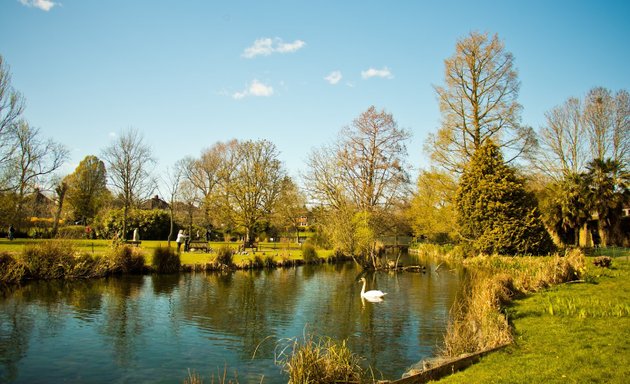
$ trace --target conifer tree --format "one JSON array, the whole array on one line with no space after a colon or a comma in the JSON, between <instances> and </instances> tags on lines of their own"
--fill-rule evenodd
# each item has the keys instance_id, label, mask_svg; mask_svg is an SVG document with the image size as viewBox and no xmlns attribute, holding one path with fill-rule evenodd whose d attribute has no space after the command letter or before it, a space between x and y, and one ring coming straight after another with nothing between
<instances>
[{"instance_id":1,"label":"conifer tree","mask_svg":"<svg viewBox=\"0 0 630 384\"><path fill-rule=\"evenodd\" d=\"M456 196L457 222L461 237L472 245L472 250L477 253L509 255L545 254L552 250L553 243L541 220L534 195L525 190L523 180L517 176L515 170L506 164L499 148L492 141L488 141L478 148L463 172Z\"/></svg>"}]
</instances>

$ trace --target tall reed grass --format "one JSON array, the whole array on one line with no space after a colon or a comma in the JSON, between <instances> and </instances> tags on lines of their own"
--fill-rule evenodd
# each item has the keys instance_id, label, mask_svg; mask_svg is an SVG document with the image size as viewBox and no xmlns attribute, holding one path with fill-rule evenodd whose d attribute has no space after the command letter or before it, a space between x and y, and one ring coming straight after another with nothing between
<instances>
[{"instance_id":1,"label":"tall reed grass","mask_svg":"<svg viewBox=\"0 0 630 384\"><path fill-rule=\"evenodd\" d=\"M279 343L276 352L276 363L281 366L288 375L288 384L347 383L373 382L368 379L367 371L360 366L362 359L348 348L345 341L339 343L328 337L317 337L313 335L308 335L302 340L296 339L289 339L284 343Z\"/></svg>"},{"instance_id":2,"label":"tall reed grass","mask_svg":"<svg viewBox=\"0 0 630 384\"><path fill-rule=\"evenodd\" d=\"M451 314L441 354L444 357L451 358L467 353L474 353L512 342L512 332L504 311L505 307L514 297L538 291L551 285L579 279L585 274L585 255L578 249L573 249L562 256L558 255L550 257L518 257L480 256L466 259L462 262L469 272L469 277L459 298L451 310Z\"/></svg>"}]
</instances>

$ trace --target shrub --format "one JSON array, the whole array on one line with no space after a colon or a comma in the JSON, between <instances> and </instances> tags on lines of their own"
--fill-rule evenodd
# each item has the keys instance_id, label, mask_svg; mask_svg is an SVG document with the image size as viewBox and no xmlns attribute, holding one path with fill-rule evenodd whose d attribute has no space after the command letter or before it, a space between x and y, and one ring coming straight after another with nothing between
<instances>
[{"instance_id":1,"label":"shrub","mask_svg":"<svg viewBox=\"0 0 630 384\"><path fill-rule=\"evenodd\" d=\"M152 263L157 273L167 274L179 272L181 263L180 259L180 255L171 248L165 248L159 247L154 250L153 256Z\"/></svg>"},{"instance_id":2,"label":"shrub","mask_svg":"<svg viewBox=\"0 0 630 384\"><path fill-rule=\"evenodd\" d=\"M66 225L68 226L63 226L58 229L57 237L64 239L80 239L86 237L86 231L85 226L81 225Z\"/></svg>"},{"instance_id":3,"label":"shrub","mask_svg":"<svg viewBox=\"0 0 630 384\"><path fill-rule=\"evenodd\" d=\"M2 252L0 255L0 283L17 283L21 281L24 277L26 272L23 264L13 258L10 254L6 252Z\"/></svg>"},{"instance_id":4,"label":"shrub","mask_svg":"<svg viewBox=\"0 0 630 384\"><path fill-rule=\"evenodd\" d=\"M288 345L282 346L282 351L276 354L276 361L289 376L289 383L309 383L364 382L365 374L360 365L361 358L349 350L345 341L338 343L330 338L316 338L312 336L306 336L302 342L296 339L288 339ZM285 351L290 351L289 355Z\"/></svg>"},{"instance_id":5,"label":"shrub","mask_svg":"<svg viewBox=\"0 0 630 384\"><path fill-rule=\"evenodd\" d=\"M315 248L312 244L308 243L305 243L302 247L302 256L305 262L308 263L315 263L319 262L319 258L317 252Z\"/></svg>"},{"instance_id":6,"label":"shrub","mask_svg":"<svg viewBox=\"0 0 630 384\"><path fill-rule=\"evenodd\" d=\"M29 277L36 279L55 279L67 277L72 277L72 272L74 265L74 250L73 246L70 242L58 240L45 241L25 247L22 259L28 272Z\"/></svg>"},{"instance_id":7,"label":"shrub","mask_svg":"<svg viewBox=\"0 0 630 384\"><path fill-rule=\"evenodd\" d=\"M141 273L144 271L145 259L141 252L134 249L128 246L119 246L114 248L113 248L109 256L109 269L110 273L118 274L121 273L125 274L132 273Z\"/></svg>"},{"instance_id":8,"label":"shrub","mask_svg":"<svg viewBox=\"0 0 630 384\"><path fill-rule=\"evenodd\" d=\"M233 265L233 250L227 245L223 245L218 248L217 252L216 261L220 264L230 267Z\"/></svg>"},{"instance_id":9,"label":"shrub","mask_svg":"<svg viewBox=\"0 0 630 384\"><path fill-rule=\"evenodd\" d=\"M271 255L266 255L263 261L264 267L269 268L273 268L277 266L277 264L275 261L273 256Z\"/></svg>"}]
</instances>

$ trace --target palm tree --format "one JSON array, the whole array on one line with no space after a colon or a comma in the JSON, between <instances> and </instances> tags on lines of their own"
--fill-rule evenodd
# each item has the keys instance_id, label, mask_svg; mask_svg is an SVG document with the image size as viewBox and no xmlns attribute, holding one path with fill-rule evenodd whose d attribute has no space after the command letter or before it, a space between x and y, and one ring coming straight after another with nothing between
<instances>
[{"instance_id":1,"label":"palm tree","mask_svg":"<svg viewBox=\"0 0 630 384\"><path fill-rule=\"evenodd\" d=\"M599 231L601 239L601 246L607 246L609 241L615 239L611 236L619 223L624 206L630 202L630 193L629 189L630 181L630 176L622 163L609 158L610 159L595 159L588 164L586 177L588 184L588 189L587 200L593 212L597 214Z\"/></svg>"}]
</instances>

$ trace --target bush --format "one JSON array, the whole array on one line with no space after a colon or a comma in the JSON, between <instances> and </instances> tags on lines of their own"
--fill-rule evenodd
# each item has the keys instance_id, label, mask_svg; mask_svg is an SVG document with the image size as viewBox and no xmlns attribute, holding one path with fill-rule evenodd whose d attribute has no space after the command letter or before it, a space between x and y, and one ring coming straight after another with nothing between
<instances>
[{"instance_id":1,"label":"bush","mask_svg":"<svg viewBox=\"0 0 630 384\"><path fill-rule=\"evenodd\" d=\"M82 225L69 225L67 226L63 226L58 229L57 237L64 239L80 239L86 237L86 227Z\"/></svg>"},{"instance_id":2,"label":"bush","mask_svg":"<svg viewBox=\"0 0 630 384\"><path fill-rule=\"evenodd\" d=\"M271 255L266 255L263 261L264 267L267 268L273 268L277 266L277 264L275 261L273 256Z\"/></svg>"},{"instance_id":3,"label":"bush","mask_svg":"<svg viewBox=\"0 0 630 384\"><path fill-rule=\"evenodd\" d=\"M122 273L125 274L141 273L144 271L145 259L141 252L134 249L128 246L117 246L119 247L113 248L109 256L109 272L116 274Z\"/></svg>"},{"instance_id":4,"label":"bush","mask_svg":"<svg viewBox=\"0 0 630 384\"><path fill-rule=\"evenodd\" d=\"M58 240L49 240L25 247L22 259L28 272L28 276L35 279L55 279L67 277L73 277L72 274L75 262L73 245L70 242Z\"/></svg>"},{"instance_id":5,"label":"bush","mask_svg":"<svg viewBox=\"0 0 630 384\"><path fill-rule=\"evenodd\" d=\"M308 263L315 263L319 262L319 258L317 252L315 248L312 244L308 243L305 243L302 247L302 256L305 262Z\"/></svg>"},{"instance_id":6,"label":"bush","mask_svg":"<svg viewBox=\"0 0 630 384\"><path fill-rule=\"evenodd\" d=\"M230 267L233 265L233 250L227 245L223 245L219 247L217 251L217 255L215 260L220 264Z\"/></svg>"},{"instance_id":7,"label":"bush","mask_svg":"<svg viewBox=\"0 0 630 384\"><path fill-rule=\"evenodd\" d=\"M24 277L26 272L23 264L16 260L9 254L6 252L2 252L4 253L0 253L0 283L7 283L11 284L20 282Z\"/></svg>"},{"instance_id":8,"label":"bush","mask_svg":"<svg viewBox=\"0 0 630 384\"><path fill-rule=\"evenodd\" d=\"M180 255L170 248L165 248L159 247L154 250L153 256L152 263L157 273L166 274L179 272L181 263L180 259Z\"/></svg>"}]
</instances>

